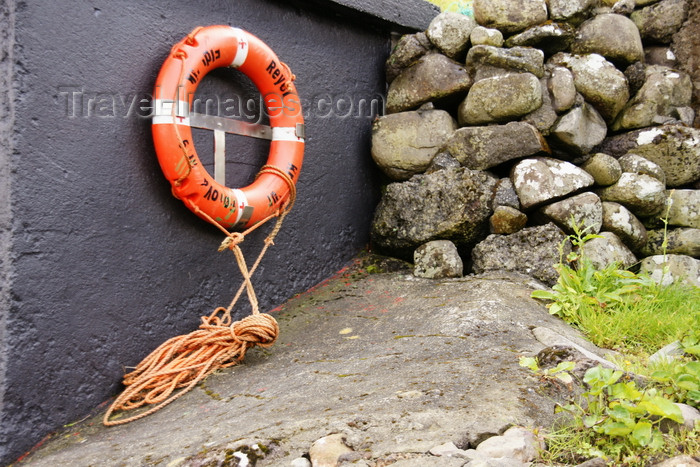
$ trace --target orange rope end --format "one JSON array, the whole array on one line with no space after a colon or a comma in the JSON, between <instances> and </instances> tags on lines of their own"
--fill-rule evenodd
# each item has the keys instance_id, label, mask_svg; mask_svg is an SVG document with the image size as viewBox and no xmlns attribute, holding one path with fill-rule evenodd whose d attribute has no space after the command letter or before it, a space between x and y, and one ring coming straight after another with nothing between
<instances>
[{"instance_id":1,"label":"orange rope end","mask_svg":"<svg viewBox=\"0 0 700 467\"><path fill-rule=\"evenodd\" d=\"M187 335L171 338L155 350L138 365L135 370L125 375L124 380L125 390L112 404L103 418L104 425L113 426L127 423L144 417L153 413L188 392L214 371L234 365L243 360L248 349L256 346L269 347L275 342L279 333L279 325L270 314L259 314L246 317L229 325L223 325L217 316L204 317L200 329ZM142 413L126 418L109 419L114 413L138 408L148 404L158 404ZM223 309L219 308L214 314Z\"/></svg>"}]
</instances>

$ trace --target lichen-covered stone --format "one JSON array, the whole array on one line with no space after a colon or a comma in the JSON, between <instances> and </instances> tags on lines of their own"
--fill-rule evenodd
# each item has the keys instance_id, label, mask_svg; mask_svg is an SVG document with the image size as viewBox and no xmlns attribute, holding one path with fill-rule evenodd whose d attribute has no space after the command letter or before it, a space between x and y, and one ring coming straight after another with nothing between
<instances>
[{"instance_id":1,"label":"lichen-covered stone","mask_svg":"<svg viewBox=\"0 0 700 467\"><path fill-rule=\"evenodd\" d=\"M492 202L492 207L494 210L499 206L507 206L517 210L520 210L520 203L516 193L511 179L506 177L499 180L498 181L494 189L494 194Z\"/></svg>"},{"instance_id":2,"label":"lichen-covered stone","mask_svg":"<svg viewBox=\"0 0 700 467\"><path fill-rule=\"evenodd\" d=\"M421 277L432 279L451 278L463 277L463 262L454 243L448 240L435 240L422 245L414 251L414 276Z\"/></svg>"},{"instance_id":3,"label":"lichen-covered stone","mask_svg":"<svg viewBox=\"0 0 700 467\"><path fill-rule=\"evenodd\" d=\"M663 184L656 179L649 176L641 174L623 173L620 178L615 184L608 187L597 190L598 194L603 201L610 201L620 203L626 207L636 215L644 217L652 216L661 212L665 204L665 188Z\"/></svg>"},{"instance_id":4,"label":"lichen-covered stone","mask_svg":"<svg viewBox=\"0 0 700 467\"><path fill-rule=\"evenodd\" d=\"M590 175L582 169L568 162L544 157L537 157L523 160L516 164L511 171L511 178L522 207L525 209L557 199L592 185L594 181Z\"/></svg>"},{"instance_id":5,"label":"lichen-covered stone","mask_svg":"<svg viewBox=\"0 0 700 467\"><path fill-rule=\"evenodd\" d=\"M402 71L415 63L423 56L431 50L432 45L424 32L419 32L414 34L408 34L401 37L388 58L385 65L387 82L391 83Z\"/></svg>"},{"instance_id":6,"label":"lichen-covered stone","mask_svg":"<svg viewBox=\"0 0 700 467\"><path fill-rule=\"evenodd\" d=\"M488 219L492 213L490 206L496 179L481 171L474 171L462 168L449 168L425 175L416 175L406 182L388 184L377 208L372 225L371 234L372 243L378 249L401 258L411 259L415 248L428 241L441 239L450 240L458 247L467 247L484 238L488 231Z\"/></svg>"},{"instance_id":7,"label":"lichen-covered stone","mask_svg":"<svg viewBox=\"0 0 700 467\"><path fill-rule=\"evenodd\" d=\"M606 138L595 150L615 156L620 156L629 152L643 157L657 164L664 171L667 187L678 187L693 183L700 178L700 129L677 124L671 124L637 130Z\"/></svg>"},{"instance_id":8,"label":"lichen-covered stone","mask_svg":"<svg viewBox=\"0 0 700 467\"><path fill-rule=\"evenodd\" d=\"M550 23L552 24L537 25L507 39L505 43L506 47L533 47L543 51L546 56L552 55L558 52L568 50L574 38L574 28L566 23Z\"/></svg>"},{"instance_id":9,"label":"lichen-covered stone","mask_svg":"<svg viewBox=\"0 0 700 467\"><path fill-rule=\"evenodd\" d=\"M635 129L650 126L670 120L674 120L678 114L678 109L690 106L693 88L689 75L670 68L659 66L648 66L645 70L645 79L643 85L620 113L612 126L614 131Z\"/></svg>"},{"instance_id":10,"label":"lichen-covered stone","mask_svg":"<svg viewBox=\"0 0 700 467\"><path fill-rule=\"evenodd\" d=\"M504 42L503 35L498 29L486 28L482 26L477 26L471 31L470 39L472 46L483 45L488 45L497 47L501 47Z\"/></svg>"},{"instance_id":11,"label":"lichen-covered stone","mask_svg":"<svg viewBox=\"0 0 700 467\"><path fill-rule=\"evenodd\" d=\"M424 173L428 174L451 167L456 168L460 167L462 165L452 156L446 152L440 152L434 156L431 162L428 167Z\"/></svg>"},{"instance_id":12,"label":"lichen-covered stone","mask_svg":"<svg viewBox=\"0 0 700 467\"><path fill-rule=\"evenodd\" d=\"M531 26L543 23L547 20L547 6L545 0L474 0L473 4L474 16L477 22L483 26L498 29L505 34L512 34L526 29Z\"/></svg>"},{"instance_id":13,"label":"lichen-covered stone","mask_svg":"<svg viewBox=\"0 0 700 467\"><path fill-rule=\"evenodd\" d=\"M453 12L446 12L441 13L432 20L426 31L426 33L431 42L447 56L454 59L463 58L469 43L471 32L477 25L472 17Z\"/></svg>"},{"instance_id":14,"label":"lichen-covered stone","mask_svg":"<svg viewBox=\"0 0 700 467\"><path fill-rule=\"evenodd\" d=\"M612 13L598 15L586 21L578 28L575 39L571 47L571 52L575 54L598 54L613 62L624 66L642 60L645 56L639 31L633 22L625 16Z\"/></svg>"},{"instance_id":15,"label":"lichen-covered stone","mask_svg":"<svg viewBox=\"0 0 700 467\"><path fill-rule=\"evenodd\" d=\"M602 269L613 263L618 264L620 268L626 269L636 263L637 259L630 249L612 232L603 231L599 233L600 238L594 238L586 242L581 249L582 254L589 259L596 269Z\"/></svg>"},{"instance_id":16,"label":"lichen-covered stone","mask_svg":"<svg viewBox=\"0 0 700 467\"><path fill-rule=\"evenodd\" d=\"M641 36L644 40L649 42L666 44L670 43L673 36L680 28L687 17L688 13L688 0L663 0L655 4L640 9L633 12L630 17L640 32Z\"/></svg>"},{"instance_id":17,"label":"lichen-covered stone","mask_svg":"<svg viewBox=\"0 0 700 467\"><path fill-rule=\"evenodd\" d=\"M664 172L659 165L647 159L633 153L629 153L620 157L618 161L623 172L649 175L664 184L666 183L666 178Z\"/></svg>"},{"instance_id":18,"label":"lichen-covered stone","mask_svg":"<svg viewBox=\"0 0 700 467\"><path fill-rule=\"evenodd\" d=\"M372 142L371 155L379 167L393 180L408 180L412 175L425 171L434 156L452 134L457 126L448 112L441 110L428 110L426 111L410 111L382 116L375 121L372 127Z\"/></svg>"},{"instance_id":19,"label":"lichen-covered stone","mask_svg":"<svg viewBox=\"0 0 700 467\"><path fill-rule=\"evenodd\" d=\"M557 282L558 274L554 267L560 261L560 247L564 242L566 236L558 227L551 223L543 226L528 227L510 235L502 235L492 234L475 246L472 252L473 267L475 274L493 270L517 271L535 278L550 286ZM568 243L565 243L564 255L568 253L569 249Z\"/></svg>"},{"instance_id":20,"label":"lichen-covered stone","mask_svg":"<svg viewBox=\"0 0 700 467\"><path fill-rule=\"evenodd\" d=\"M602 202L602 208L603 212L602 227L603 231L609 231L615 234L633 251L639 251L647 244L648 238L647 231L643 224L629 210L619 203L611 202Z\"/></svg>"},{"instance_id":21,"label":"lichen-covered stone","mask_svg":"<svg viewBox=\"0 0 700 467\"><path fill-rule=\"evenodd\" d=\"M505 122L515 120L539 108L542 104L542 92L540 83L537 77L530 73L516 73L484 79L474 83L465 99L458 109L458 120L461 125L476 125L490 123Z\"/></svg>"},{"instance_id":22,"label":"lichen-covered stone","mask_svg":"<svg viewBox=\"0 0 700 467\"><path fill-rule=\"evenodd\" d=\"M548 150L546 142L539 132L532 125L522 122L511 122L504 125L496 125L458 128L448 139L443 149L453 156L464 166L474 170L484 170L498 165L512 159L530 156Z\"/></svg>"},{"instance_id":23,"label":"lichen-covered stone","mask_svg":"<svg viewBox=\"0 0 700 467\"><path fill-rule=\"evenodd\" d=\"M552 99L547 86L548 81L545 77L540 79L541 97L542 104L532 112L526 115L522 120L523 121L531 124L544 136L548 136L555 124L558 118L558 116L553 106Z\"/></svg>"},{"instance_id":24,"label":"lichen-covered stone","mask_svg":"<svg viewBox=\"0 0 700 467\"><path fill-rule=\"evenodd\" d=\"M565 148L567 152L569 152L577 156L587 154L605 139L607 132L607 127L604 120L594 107L585 102L581 105L573 108L561 117L551 130L550 135L558 146Z\"/></svg>"},{"instance_id":25,"label":"lichen-covered stone","mask_svg":"<svg viewBox=\"0 0 700 467\"><path fill-rule=\"evenodd\" d=\"M603 153L596 153L589 159L580 166L594 178L596 184L602 186L608 186L617 182L622 174L622 169L618 160L611 156Z\"/></svg>"},{"instance_id":26,"label":"lichen-covered stone","mask_svg":"<svg viewBox=\"0 0 700 467\"><path fill-rule=\"evenodd\" d=\"M547 64L566 67L573 73L575 86L578 92L582 94L586 100L597 109L606 122L612 122L628 101L629 97L629 90L627 80L623 73L601 55L597 54L576 55L560 52L551 57Z\"/></svg>"},{"instance_id":27,"label":"lichen-covered stone","mask_svg":"<svg viewBox=\"0 0 700 467\"><path fill-rule=\"evenodd\" d=\"M522 230L526 225L528 219L527 215L512 207L502 205L496 207L493 214L489 220L490 232L493 234L511 234Z\"/></svg>"},{"instance_id":28,"label":"lichen-covered stone","mask_svg":"<svg viewBox=\"0 0 700 467\"><path fill-rule=\"evenodd\" d=\"M636 6L636 0L619 0L614 3L611 10L612 13L628 16L633 12Z\"/></svg>"},{"instance_id":29,"label":"lichen-covered stone","mask_svg":"<svg viewBox=\"0 0 700 467\"><path fill-rule=\"evenodd\" d=\"M673 228L669 229L647 230L647 242L641 249L641 255L646 256L670 254L686 255L696 257L700 257L700 229L688 228ZM664 248L664 242L666 242L666 246Z\"/></svg>"},{"instance_id":30,"label":"lichen-covered stone","mask_svg":"<svg viewBox=\"0 0 700 467\"><path fill-rule=\"evenodd\" d=\"M539 209L539 215L546 217L549 221L553 222L566 233L573 234L576 229L584 230L588 233L598 233L601 229L603 218L602 204L600 199L596 194L589 192L585 192L551 204Z\"/></svg>"},{"instance_id":31,"label":"lichen-covered stone","mask_svg":"<svg viewBox=\"0 0 700 467\"><path fill-rule=\"evenodd\" d=\"M684 189L670 190L667 194L667 208L663 214L667 217L668 224L673 226L684 227L700 228L700 190Z\"/></svg>"},{"instance_id":32,"label":"lichen-covered stone","mask_svg":"<svg viewBox=\"0 0 700 467\"><path fill-rule=\"evenodd\" d=\"M549 0L549 8L550 18L555 21L566 21L575 24L579 23L584 19L590 15L590 12L597 3L595 0Z\"/></svg>"},{"instance_id":33,"label":"lichen-covered stone","mask_svg":"<svg viewBox=\"0 0 700 467\"><path fill-rule=\"evenodd\" d=\"M414 109L427 102L446 98L453 95L466 93L473 83L464 66L441 54L431 53L422 57L414 64L405 70L390 84L387 96L386 108L388 113L392 113Z\"/></svg>"},{"instance_id":34,"label":"lichen-covered stone","mask_svg":"<svg viewBox=\"0 0 700 467\"><path fill-rule=\"evenodd\" d=\"M668 285L676 281L680 281L696 287L700 287L700 261L689 256L668 254L670 255L661 255L651 256L643 259L640 266L640 272L649 274L653 280L662 285Z\"/></svg>"},{"instance_id":35,"label":"lichen-covered stone","mask_svg":"<svg viewBox=\"0 0 700 467\"><path fill-rule=\"evenodd\" d=\"M531 73L539 78L544 75L544 53L540 50L528 47L521 47L503 48L486 45L478 45L470 48L467 54L466 63L467 68L475 75L475 69L487 66L518 72L524 72Z\"/></svg>"},{"instance_id":36,"label":"lichen-covered stone","mask_svg":"<svg viewBox=\"0 0 700 467\"><path fill-rule=\"evenodd\" d=\"M552 104L555 111L560 113L568 110L575 104L577 92L574 82L573 75L569 69L561 66L556 66L551 69L548 81L548 88L551 93L552 99Z\"/></svg>"}]
</instances>

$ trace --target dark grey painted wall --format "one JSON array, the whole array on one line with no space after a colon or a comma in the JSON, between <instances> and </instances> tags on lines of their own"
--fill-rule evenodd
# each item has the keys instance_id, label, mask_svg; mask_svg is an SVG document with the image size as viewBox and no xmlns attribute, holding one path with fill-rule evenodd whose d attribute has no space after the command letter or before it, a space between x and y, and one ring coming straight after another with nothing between
<instances>
[{"instance_id":1,"label":"dark grey painted wall","mask_svg":"<svg viewBox=\"0 0 700 467\"><path fill-rule=\"evenodd\" d=\"M0 463L11 461L55 428L79 418L118 391L125 366L131 366L169 337L197 329L199 316L229 302L240 279L232 253L216 253L222 234L190 213L179 200L174 199L155 159L146 110L139 110L140 99L149 99L157 72L173 44L198 25L229 24L246 29L266 42L294 70L299 95L305 100L307 145L296 206L254 279L263 311L329 276L365 245L376 199L376 174L369 156L370 114L357 108L361 99L381 101L384 90L383 63L389 51L389 31L425 26L435 11L419 0L401 2L404 8L421 10L424 18L393 25L391 16L364 21L366 8L353 11L351 0L330 2L329 9L301 1L221 0L155 2L131 0L20 2L3 0L0 21L5 25L0 72L0 113L0 180L0 410ZM229 186L246 186L266 157L266 143L230 136L226 151L239 154ZM203 97L235 98L257 96L253 88L234 72L218 71L200 86ZM269 228L246 239L244 251L252 258ZM201 134L196 141L200 154L210 151L211 135ZM398 8L395 1L379 2L374 9ZM250 309L243 300L237 314L242 317Z\"/></svg>"}]
</instances>

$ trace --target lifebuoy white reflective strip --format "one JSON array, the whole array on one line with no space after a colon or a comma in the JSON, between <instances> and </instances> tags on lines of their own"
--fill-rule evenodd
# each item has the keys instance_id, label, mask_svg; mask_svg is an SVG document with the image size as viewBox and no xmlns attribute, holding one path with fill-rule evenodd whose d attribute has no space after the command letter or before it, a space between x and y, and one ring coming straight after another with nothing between
<instances>
[{"instance_id":1,"label":"lifebuoy white reflective strip","mask_svg":"<svg viewBox=\"0 0 700 467\"><path fill-rule=\"evenodd\" d=\"M297 136L297 127L272 127L272 141L281 141L304 142L304 138Z\"/></svg>"},{"instance_id":2,"label":"lifebuoy white reflective strip","mask_svg":"<svg viewBox=\"0 0 700 467\"><path fill-rule=\"evenodd\" d=\"M214 179L222 185L226 185L226 171L225 148L225 132L222 130L214 130Z\"/></svg>"},{"instance_id":3,"label":"lifebuoy white reflective strip","mask_svg":"<svg viewBox=\"0 0 700 467\"><path fill-rule=\"evenodd\" d=\"M230 66L236 68L242 66L245 62L247 58L249 48L248 39L246 33L242 30L238 28L232 28L235 33L238 40L238 44L236 54L234 59Z\"/></svg>"},{"instance_id":4,"label":"lifebuoy white reflective strip","mask_svg":"<svg viewBox=\"0 0 700 467\"><path fill-rule=\"evenodd\" d=\"M189 112L189 104L185 101L179 100L176 111L175 116L173 116L173 111L174 101L163 99L153 99L153 111L152 124L173 124L190 125Z\"/></svg>"},{"instance_id":5,"label":"lifebuoy white reflective strip","mask_svg":"<svg viewBox=\"0 0 700 467\"><path fill-rule=\"evenodd\" d=\"M245 194L242 190L233 188L232 191L237 203L238 208L236 211L236 223L238 224L242 219L245 214L250 218L250 213L249 204L247 198ZM245 221L247 222L247 218Z\"/></svg>"}]
</instances>

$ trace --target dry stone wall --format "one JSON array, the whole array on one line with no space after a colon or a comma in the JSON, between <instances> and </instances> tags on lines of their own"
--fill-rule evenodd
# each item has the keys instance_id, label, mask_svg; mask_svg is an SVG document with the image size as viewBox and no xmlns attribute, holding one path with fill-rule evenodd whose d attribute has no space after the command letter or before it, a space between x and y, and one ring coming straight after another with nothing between
<instances>
[{"instance_id":1,"label":"dry stone wall","mask_svg":"<svg viewBox=\"0 0 700 467\"><path fill-rule=\"evenodd\" d=\"M374 249L410 260L419 246L437 240L451 240L457 247L467 270L516 269L552 283L551 265L532 264L547 255L532 252L539 245L550 250L578 225L602 236L590 245L590 256L601 266L615 260L627 267L640 263L652 269L659 263L664 235L669 240L665 254L683 256L678 262L688 267L677 272L698 286L700 239L700 129L698 111L697 35L688 32L700 28L699 4L688 0L568 0L474 0L472 16L445 12L436 17L425 31L401 36L387 61L387 113L373 124L372 157L389 180L374 217L371 236Z\"/></svg>"}]
</instances>

